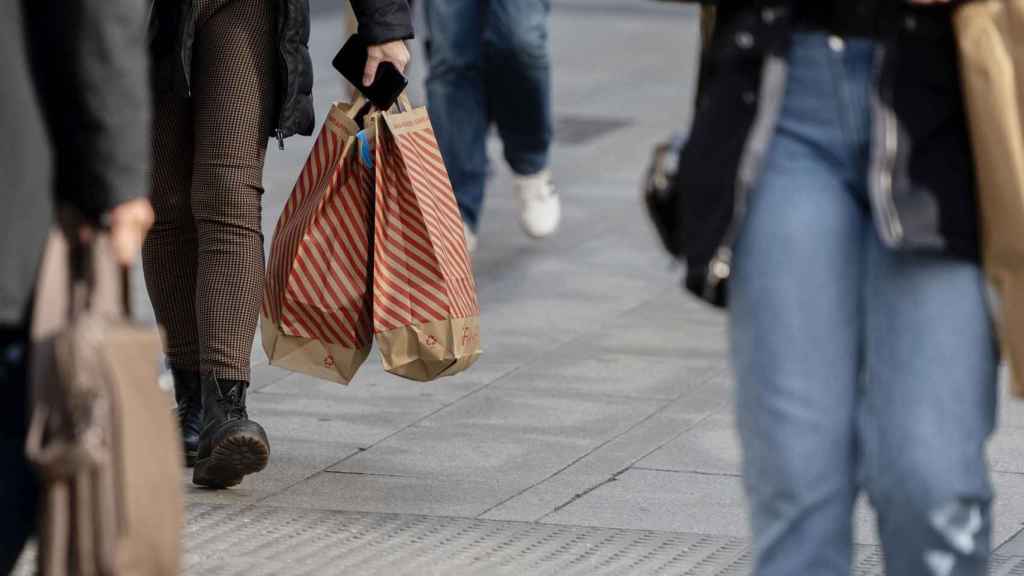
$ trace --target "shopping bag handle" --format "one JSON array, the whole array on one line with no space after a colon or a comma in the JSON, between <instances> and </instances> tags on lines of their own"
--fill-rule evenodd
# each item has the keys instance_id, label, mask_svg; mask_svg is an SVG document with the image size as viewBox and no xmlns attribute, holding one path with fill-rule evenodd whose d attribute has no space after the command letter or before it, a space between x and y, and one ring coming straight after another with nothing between
<instances>
[{"instance_id":1,"label":"shopping bag handle","mask_svg":"<svg viewBox=\"0 0 1024 576\"><path fill-rule=\"evenodd\" d=\"M396 101L395 105L399 110L401 112L408 112L414 109L410 99L407 94L407 91L403 91L398 97Z\"/></svg>"},{"instance_id":2,"label":"shopping bag handle","mask_svg":"<svg viewBox=\"0 0 1024 576\"><path fill-rule=\"evenodd\" d=\"M59 232L67 246L67 260L70 302L68 319L72 319L93 307L102 290L113 291L105 293L105 305L112 307L106 313L114 313L127 319L132 317L130 281L130 268L116 261L109 231L97 228L86 238L80 234L81 227L86 221L77 211L65 206L59 210Z\"/></svg>"}]
</instances>

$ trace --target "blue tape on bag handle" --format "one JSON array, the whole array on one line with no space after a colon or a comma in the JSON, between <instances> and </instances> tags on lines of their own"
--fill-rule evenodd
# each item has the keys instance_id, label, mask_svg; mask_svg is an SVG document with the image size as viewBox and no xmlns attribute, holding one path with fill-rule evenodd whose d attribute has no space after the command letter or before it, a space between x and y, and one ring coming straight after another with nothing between
<instances>
[{"instance_id":1,"label":"blue tape on bag handle","mask_svg":"<svg viewBox=\"0 0 1024 576\"><path fill-rule=\"evenodd\" d=\"M364 130L360 130L356 135L359 144L360 158L362 162L367 168L372 169L373 167L373 152L371 143L367 135Z\"/></svg>"}]
</instances>

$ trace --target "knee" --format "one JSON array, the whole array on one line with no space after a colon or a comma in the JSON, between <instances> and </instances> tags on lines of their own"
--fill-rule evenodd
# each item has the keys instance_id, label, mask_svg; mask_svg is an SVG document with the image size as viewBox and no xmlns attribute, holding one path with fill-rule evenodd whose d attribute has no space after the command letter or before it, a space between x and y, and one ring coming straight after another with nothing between
<instances>
[{"instance_id":1,"label":"knee","mask_svg":"<svg viewBox=\"0 0 1024 576\"><path fill-rule=\"evenodd\" d=\"M431 79L444 78L454 74L475 74L481 71L482 65L478 50L460 50L442 43L438 43L431 39L428 54L430 69L428 81Z\"/></svg>"},{"instance_id":2,"label":"knee","mask_svg":"<svg viewBox=\"0 0 1024 576\"><path fill-rule=\"evenodd\" d=\"M769 512L768 517L800 517L824 501L851 496L853 487L853 480L847 472L848 455L841 448L842 442L808 442L790 437L774 439L768 434L752 439L749 433L744 435L744 458L743 473L746 489L756 507ZM831 457L821 457L826 454Z\"/></svg>"},{"instance_id":3,"label":"knee","mask_svg":"<svg viewBox=\"0 0 1024 576\"><path fill-rule=\"evenodd\" d=\"M505 22L492 34L488 35L485 41L485 49L492 59L503 61L511 61L526 67L542 67L549 66L548 35L546 23L542 20L534 21L523 19L518 19Z\"/></svg>"},{"instance_id":4,"label":"knee","mask_svg":"<svg viewBox=\"0 0 1024 576\"><path fill-rule=\"evenodd\" d=\"M987 480L984 463L980 461L976 468L964 468L965 474L958 474L940 466L908 462L909 465L893 466L881 472L881 476L867 482L868 492L880 518L881 525L888 525L900 532L912 532L932 535L927 538L935 544L928 548L934 551L934 558L924 558L926 562L944 563L945 559L967 558L987 554L991 520L992 492Z\"/></svg>"},{"instance_id":5,"label":"knee","mask_svg":"<svg viewBox=\"0 0 1024 576\"><path fill-rule=\"evenodd\" d=\"M205 224L218 224L256 231L261 231L262 201L263 190L260 173L249 166L231 166L222 164L210 166L198 165L193 180L193 187L191 201L194 218L200 228Z\"/></svg>"}]
</instances>

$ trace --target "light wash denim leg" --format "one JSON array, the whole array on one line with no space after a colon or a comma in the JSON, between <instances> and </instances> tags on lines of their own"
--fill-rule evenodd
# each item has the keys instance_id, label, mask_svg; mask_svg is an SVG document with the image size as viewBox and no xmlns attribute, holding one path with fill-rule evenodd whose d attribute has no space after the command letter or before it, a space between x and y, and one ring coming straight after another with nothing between
<instances>
[{"instance_id":1,"label":"light wash denim leg","mask_svg":"<svg viewBox=\"0 0 1024 576\"><path fill-rule=\"evenodd\" d=\"M548 18L551 0L425 0L424 8L430 35L430 69L427 81L428 104L432 121L463 217L472 228L476 229L483 203L487 169L486 140L491 121L496 124L503 142L505 158L514 172L526 175L538 173L547 167L552 134L550 63L548 52Z\"/></svg>"},{"instance_id":2,"label":"light wash denim leg","mask_svg":"<svg viewBox=\"0 0 1024 576\"><path fill-rule=\"evenodd\" d=\"M876 508L889 576L985 575L989 556L992 494L983 447L994 426L997 356L981 273L976 265L932 256L892 253L881 244L871 217L866 188L871 119L870 96L874 45L867 41L849 41L838 51L823 35L801 34L794 40L783 110L737 244L730 299L732 357L737 379L737 411L758 576L844 576L850 573L853 504L863 488Z\"/></svg>"}]
</instances>

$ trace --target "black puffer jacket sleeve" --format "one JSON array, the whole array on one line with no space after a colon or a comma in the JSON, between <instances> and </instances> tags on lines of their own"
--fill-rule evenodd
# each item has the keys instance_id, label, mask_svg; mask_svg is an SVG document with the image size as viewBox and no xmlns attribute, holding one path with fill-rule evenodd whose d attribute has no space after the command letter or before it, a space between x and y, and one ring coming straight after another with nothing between
<instances>
[{"instance_id":1,"label":"black puffer jacket sleeve","mask_svg":"<svg viewBox=\"0 0 1024 576\"><path fill-rule=\"evenodd\" d=\"M411 11L407 0L350 0L359 24L358 33L370 44L378 44L396 40L403 40L413 38L414 34Z\"/></svg>"}]
</instances>

